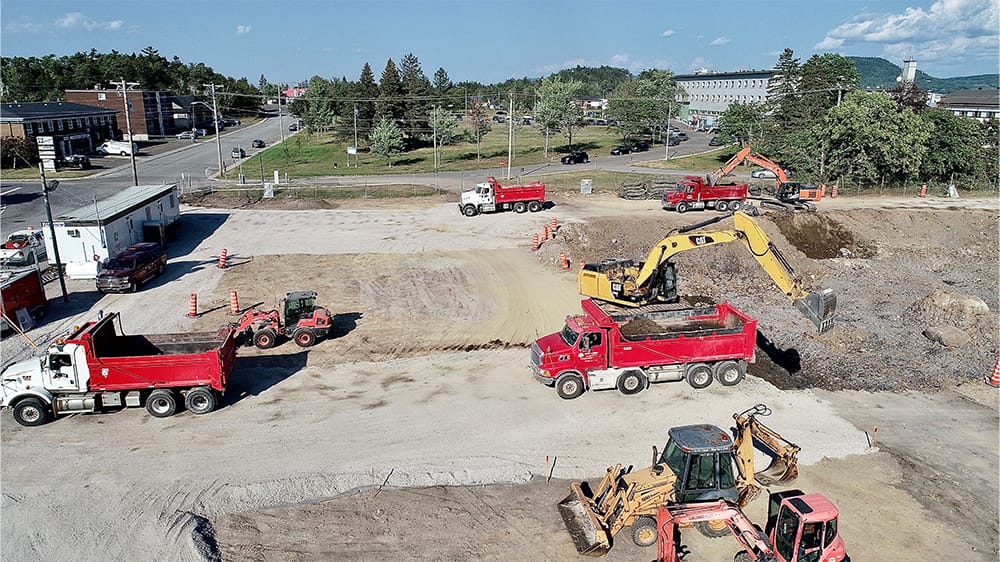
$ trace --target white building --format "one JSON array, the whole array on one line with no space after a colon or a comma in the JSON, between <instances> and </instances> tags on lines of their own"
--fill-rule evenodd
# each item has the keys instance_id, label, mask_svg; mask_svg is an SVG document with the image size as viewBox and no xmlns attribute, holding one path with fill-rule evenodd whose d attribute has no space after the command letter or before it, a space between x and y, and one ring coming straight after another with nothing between
<instances>
[{"instance_id":1,"label":"white building","mask_svg":"<svg viewBox=\"0 0 1000 562\"><path fill-rule=\"evenodd\" d=\"M771 70L749 70L732 72L716 72L700 71L690 75L679 75L675 77L676 82L684 89L680 118L695 127L705 123L714 123L723 112L734 102L747 103L764 103L767 98L767 90L768 82L775 73Z\"/></svg>"},{"instance_id":2,"label":"white building","mask_svg":"<svg viewBox=\"0 0 1000 562\"><path fill-rule=\"evenodd\" d=\"M1000 89L985 89L981 90L962 90L943 95L938 102L937 107L944 109L958 116L973 119L984 122L994 119L1000 119Z\"/></svg>"},{"instance_id":3,"label":"white building","mask_svg":"<svg viewBox=\"0 0 1000 562\"><path fill-rule=\"evenodd\" d=\"M116 256L132 244L140 242L165 242L165 229L180 218L177 185L138 186L127 188L107 199L86 206L52 219L61 262L65 265L66 275L72 279L96 278L100 263L107 258ZM45 237L47 253L50 263L55 263L55 254L50 237ZM50 234L47 221L43 225L46 234Z\"/></svg>"}]
</instances>

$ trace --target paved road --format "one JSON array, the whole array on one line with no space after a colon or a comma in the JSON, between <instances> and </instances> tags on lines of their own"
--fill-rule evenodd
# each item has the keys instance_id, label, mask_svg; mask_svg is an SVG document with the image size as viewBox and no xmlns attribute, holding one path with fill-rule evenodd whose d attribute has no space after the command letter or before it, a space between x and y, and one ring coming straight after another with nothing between
<instances>
[{"instance_id":1,"label":"paved road","mask_svg":"<svg viewBox=\"0 0 1000 562\"><path fill-rule=\"evenodd\" d=\"M167 183L198 185L210 183L209 176L215 175L218 168L218 148L214 139L193 141L171 138L150 148L146 154L141 153L136 159L139 185L153 185ZM96 199L101 200L133 184L132 171L128 157L108 156L94 159L95 164L110 169L86 178L60 180L60 186L49 195L54 218L91 203ZM38 227L44 219L44 206L39 180L15 181L4 179L0 186L0 234L5 238L11 232L30 226ZM270 146L282 138L278 117L273 116L253 125L234 128L224 131L221 137L223 164L230 168L236 164L231 155L232 148L242 146L249 157L263 149L250 149L252 139L262 139ZM282 123L286 125L290 122L286 116Z\"/></svg>"},{"instance_id":2,"label":"paved road","mask_svg":"<svg viewBox=\"0 0 1000 562\"><path fill-rule=\"evenodd\" d=\"M139 185L170 183L196 187L210 184L218 168L218 149L215 140L199 140L195 142L171 138L136 157ZM133 184L132 171L128 157L109 156L94 160L98 166L106 166L108 170L86 178L60 180L60 187L49 195L54 217L106 198L116 192ZM32 226L38 227L44 219L44 207L39 180L21 181L4 180L0 185L0 235L5 239L10 232ZM406 182L429 185L456 192L467 189L488 175L506 176L506 168L475 171L353 177L299 179L299 183L346 184L361 180L371 185ZM647 152L620 156L592 153L590 163L578 165L545 164L513 167L512 175L522 174L526 177L549 173L590 169L663 175L664 171L636 166L640 162L664 159L664 146L657 145ZM222 160L227 169L238 164L231 157L232 148L242 146L250 157L261 149L250 149L252 139L262 139L270 146L291 134L282 128L292 121L285 116L280 126L277 116L256 124L227 130L221 137ZM690 131L690 140L669 148L670 158L708 150L708 135ZM671 174L684 173L674 170Z\"/></svg>"}]
</instances>

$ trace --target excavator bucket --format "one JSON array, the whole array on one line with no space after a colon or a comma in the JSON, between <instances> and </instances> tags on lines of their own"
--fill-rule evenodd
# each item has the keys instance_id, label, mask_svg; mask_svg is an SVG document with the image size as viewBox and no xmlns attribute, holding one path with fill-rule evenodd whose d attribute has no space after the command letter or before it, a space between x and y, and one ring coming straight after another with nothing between
<instances>
[{"instance_id":1,"label":"excavator bucket","mask_svg":"<svg viewBox=\"0 0 1000 562\"><path fill-rule=\"evenodd\" d=\"M610 537L594 511L593 505L584 493L579 483L573 482L571 486L571 493L559 503L558 508L578 553L589 556L598 557L605 555L611 549Z\"/></svg>"},{"instance_id":2,"label":"excavator bucket","mask_svg":"<svg viewBox=\"0 0 1000 562\"><path fill-rule=\"evenodd\" d=\"M814 323L820 333L828 331L832 327L837 304L836 294L829 287L816 292L812 292L794 302L795 307Z\"/></svg>"}]
</instances>

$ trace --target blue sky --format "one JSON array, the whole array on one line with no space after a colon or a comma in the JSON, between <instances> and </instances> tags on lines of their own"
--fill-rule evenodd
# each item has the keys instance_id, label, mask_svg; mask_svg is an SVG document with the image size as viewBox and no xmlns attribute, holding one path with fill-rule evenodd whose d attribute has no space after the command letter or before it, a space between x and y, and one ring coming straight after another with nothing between
<instances>
[{"instance_id":1,"label":"blue sky","mask_svg":"<svg viewBox=\"0 0 1000 562\"><path fill-rule=\"evenodd\" d=\"M904 58L916 58L919 69L939 78L998 72L1000 65L997 0L737 0L698 1L664 0L413 0L409 1L275 0L90 0L86 1L0 0L0 53L4 56L64 55L92 49L130 53L151 45L169 59L176 55L184 62L203 62L224 75L247 78L255 85L262 73L271 82L302 82L313 76L357 78L365 61L371 64L377 80L389 57L398 63L404 54L415 53L429 79L442 66L453 81L470 80L489 83L512 77L540 77L566 67L611 65L635 71L661 67L682 75L701 68L719 71L772 68L784 47L792 48L803 61L815 53L833 52L848 56L880 56L900 66Z\"/></svg>"}]
</instances>

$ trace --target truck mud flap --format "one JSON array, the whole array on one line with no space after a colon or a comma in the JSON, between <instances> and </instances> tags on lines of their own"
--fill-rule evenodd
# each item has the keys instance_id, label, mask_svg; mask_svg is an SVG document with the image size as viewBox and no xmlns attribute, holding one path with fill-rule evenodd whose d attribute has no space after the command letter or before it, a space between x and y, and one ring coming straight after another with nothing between
<instances>
[{"instance_id":1,"label":"truck mud flap","mask_svg":"<svg viewBox=\"0 0 1000 562\"><path fill-rule=\"evenodd\" d=\"M605 555L610 549L610 539L593 510L591 503L584 493L579 483L575 482L571 484L571 493L557 505L561 516L578 552L583 555L598 557Z\"/></svg>"}]
</instances>

